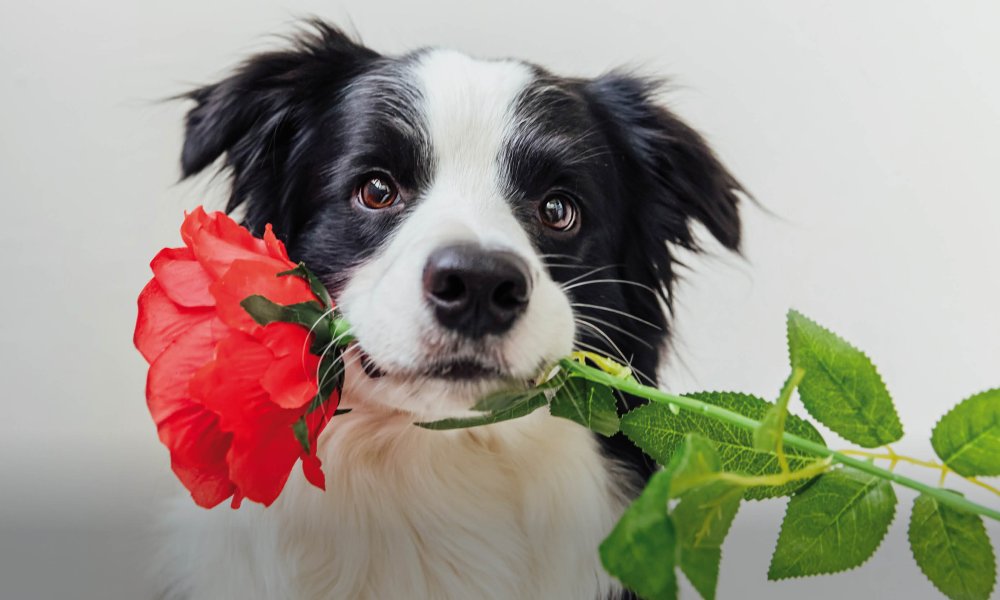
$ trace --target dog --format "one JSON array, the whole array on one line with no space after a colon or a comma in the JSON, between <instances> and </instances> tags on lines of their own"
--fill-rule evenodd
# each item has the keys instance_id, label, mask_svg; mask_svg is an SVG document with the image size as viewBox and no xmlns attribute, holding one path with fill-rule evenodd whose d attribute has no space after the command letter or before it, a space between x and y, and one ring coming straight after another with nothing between
<instances>
[{"instance_id":1,"label":"dog","mask_svg":"<svg viewBox=\"0 0 1000 600\"><path fill-rule=\"evenodd\" d=\"M401 56L384 56L317 20L291 38L287 49L253 56L227 78L191 92L181 163L185 178L217 165L231 174L230 210L259 236L269 222L295 261L304 261L327 285L358 341L347 353L342 406L353 410L332 420L319 444L329 489L312 489L296 471L274 505L201 510L185 499L166 517L162 597L182 599L598 599L631 597L601 567L597 548L657 466L623 436L604 438L541 410L512 421L462 430L430 431L412 424L462 414L487 393L523 385L573 350L592 350L629 364L643 383L657 384L656 371L667 347L677 248L698 250L697 222L727 249L739 250L741 187L698 133L657 102L658 82L621 71L590 79L561 77L520 60L481 60L451 50L423 49ZM636 406L636 398L621 397L621 412Z\"/></svg>"}]
</instances>

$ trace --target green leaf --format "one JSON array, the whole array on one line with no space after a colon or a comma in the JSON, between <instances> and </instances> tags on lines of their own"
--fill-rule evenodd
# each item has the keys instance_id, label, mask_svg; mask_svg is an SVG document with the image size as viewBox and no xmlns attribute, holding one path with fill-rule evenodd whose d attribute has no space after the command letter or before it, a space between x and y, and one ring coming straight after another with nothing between
<instances>
[{"instance_id":1,"label":"green leaf","mask_svg":"<svg viewBox=\"0 0 1000 600\"><path fill-rule=\"evenodd\" d=\"M431 422L416 423L416 425L426 429L435 430L444 430L466 428L492 424L525 416L548 403L543 390L531 395L524 395L504 407L497 410L474 416L450 418Z\"/></svg>"},{"instance_id":2,"label":"green leaf","mask_svg":"<svg viewBox=\"0 0 1000 600\"><path fill-rule=\"evenodd\" d=\"M787 315L787 337L792 366L804 369L805 374L799 388L799 395L808 412L819 421L847 440L868 448L889 444L901 438L903 430L891 398L876 368L867 356L841 338L792 309Z\"/></svg>"},{"instance_id":3,"label":"green leaf","mask_svg":"<svg viewBox=\"0 0 1000 600\"><path fill-rule=\"evenodd\" d=\"M705 599L714 598L721 559L721 546L739 507L745 488L712 478L720 472L722 462L713 442L700 434L687 434L665 470L671 474L670 498L681 498L671 514L677 535L679 560L682 571Z\"/></svg>"},{"instance_id":4,"label":"green leaf","mask_svg":"<svg viewBox=\"0 0 1000 600\"><path fill-rule=\"evenodd\" d=\"M622 417L621 430L631 440L660 464L667 465L688 433L693 432L703 435L714 443L722 463L722 470L752 475L767 475L780 473L780 467L774 453L756 451L752 432L690 411L682 411L675 415L666 405L651 403L635 409ZM725 392L702 392L687 396L724 408L756 420L762 420L772 405L756 396ZM761 499L784 496L804 486L808 480L790 482L782 486L763 486L746 489L746 499ZM785 428L787 432L821 444L824 440L810 423L789 413ZM793 448L786 448L790 469L795 470L813 462L816 457Z\"/></svg>"},{"instance_id":5,"label":"green leaf","mask_svg":"<svg viewBox=\"0 0 1000 600\"><path fill-rule=\"evenodd\" d=\"M304 416L293 423L292 427L294 435L306 454L310 453L310 447L307 423L306 422Z\"/></svg>"},{"instance_id":6,"label":"green leaf","mask_svg":"<svg viewBox=\"0 0 1000 600\"><path fill-rule=\"evenodd\" d=\"M672 600L677 598L677 580L675 572L676 538L674 525L668 513L668 502L670 493L671 473L661 470L653 476L640 496L630 505L607 538L601 543L599 551L605 569L630 589L646 600Z\"/></svg>"},{"instance_id":7,"label":"green leaf","mask_svg":"<svg viewBox=\"0 0 1000 600\"><path fill-rule=\"evenodd\" d=\"M277 273L277 276L295 276L304 280L308 283L313 294L318 298L325 308L330 308L334 305L326 287L314 273L306 267L303 262L299 262L297 266L293 269Z\"/></svg>"},{"instance_id":8,"label":"green leaf","mask_svg":"<svg viewBox=\"0 0 1000 600\"><path fill-rule=\"evenodd\" d=\"M743 493L743 488L712 479L718 473L721 462L712 442L699 434L690 434L685 437L666 468L655 475L641 496L628 510L601 548L601 555L607 569L627 586L645 597L673 597L676 593L676 577L673 573L673 560L678 560L682 569L702 595L707 598L714 597L721 557L721 545L736 513ZM672 513L674 518L668 518L668 500L677 497L681 499ZM676 549L672 555L666 555L676 543ZM664 531L669 525L673 531ZM657 540L656 535L666 538Z\"/></svg>"},{"instance_id":9,"label":"green leaf","mask_svg":"<svg viewBox=\"0 0 1000 600\"><path fill-rule=\"evenodd\" d=\"M692 490L684 494L672 513L679 547L679 560L682 571L704 599L710 600L715 597L722 553L721 547L738 510L744 489L730 483L717 481Z\"/></svg>"},{"instance_id":10,"label":"green leaf","mask_svg":"<svg viewBox=\"0 0 1000 600\"><path fill-rule=\"evenodd\" d=\"M472 410L487 412L494 412L507 409L514 405L524 401L529 397L537 395L536 391L532 389L504 390L487 395L483 397L473 405Z\"/></svg>"},{"instance_id":11,"label":"green leaf","mask_svg":"<svg viewBox=\"0 0 1000 600\"><path fill-rule=\"evenodd\" d=\"M619 419L616 400L611 389L607 386L580 378L569 378L558 389L550 404L550 413L554 416L565 418L576 422L602 435L609 437L619 432Z\"/></svg>"},{"instance_id":12,"label":"green leaf","mask_svg":"<svg viewBox=\"0 0 1000 600\"><path fill-rule=\"evenodd\" d=\"M553 390L560 387L565 379L565 376L556 376L533 387L527 388L504 389L487 395L481 398L472 406L472 410L478 411L493 412L503 410L518 402L525 400L529 396L543 394L548 390Z\"/></svg>"},{"instance_id":13,"label":"green leaf","mask_svg":"<svg viewBox=\"0 0 1000 600\"><path fill-rule=\"evenodd\" d=\"M988 600L996 581L996 567L993 549L984 527L981 517L940 504L936 499L924 493L915 499L909 527L908 535L913 556L923 572L939 591L953 600Z\"/></svg>"},{"instance_id":14,"label":"green leaf","mask_svg":"<svg viewBox=\"0 0 1000 600\"><path fill-rule=\"evenodd\" d=\"M965 476L993 476L1000 475L1000 388L979 393L964 400L957 405L940 420L934 428L931 441L935 451L945 464L959 474Z\"/></svg>"},{"instance_id":15,"label":"green leaf","mask_svg":"<svg viewBox=\"0 0 1000 600\"><path fill-rule=\"evenodd\" d=\"M794 496L789 502L777 544L768 572L768 578L773 580L837 572L853 568L862 564L875 552L885 535L895 515L896 498L889 480L847 468L843 468L823 474L810 486Z\"/></svg>"},{"instance_id":16,"label":"green leaf","mask_svg":"<svg viewBox=\"0 0 1000 600\"><path fill-rule=\"evenodd\" d=\"M712 475L720 472L722 463L715 445L707 437L694 433L685 436L679 448L672 456L667 469L672 475L670 498L676 498L690 490L706 484Z\"/></svg>"}]
</instances>

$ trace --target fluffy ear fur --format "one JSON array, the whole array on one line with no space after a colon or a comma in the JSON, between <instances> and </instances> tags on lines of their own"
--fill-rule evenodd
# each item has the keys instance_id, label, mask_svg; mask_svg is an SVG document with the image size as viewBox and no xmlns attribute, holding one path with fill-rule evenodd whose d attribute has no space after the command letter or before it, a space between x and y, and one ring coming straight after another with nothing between
<instances>
[{"instance_id":1,"label":"fluffy ear fur","mask_svg":"<svg viewBox=\"0 0 1000 600\"><path fill-rule=\"evenodd\" d=\"M641 265L642 271L627 274L632 279L662 290L668 307L674 264L667 242L696 251L699 246L691 227L693 221L701 222L722 245L734 251L739 250L741 231L738 203L742 187L721 163L702 136L653 99L660 84L655 81L620 73L613 73L588 82L585 90L595 114L603 123L621 173L624 197L632 217L630 245L624 253L641 260L626 260L626 264ZM644 299L635 298L641 304L650 304L647 294Z\"/></svg>"},{"instance_id":2,"label":"fluffy ear fur","mask_svg":"<svg viewBox=\"0 0 1000 600\"><path fill-rule=\"evenodd\" d=\"M721 163L700 135L652 99L658 87L657 82L619 73L584 82L583 92L609 143L620 185L620 209L626 220L626 234L621 237L621 278L639 285L622 286L628 313L659 326L655 332L647 328L634 329L630 337L645 339L658 346L652 351L639 351L632 356L633 366L655 380L665 337L669 337L670 325L662 306L672 309L672 288L676 261L671 252L671 244L694 250L699 248L691 227L694 221L700 222L727 248L737 251L740 243L739 192L743 191L740 185ZM640 484L655 471L656 465L624 436L600 439L605 451L633 468ZM645 402L637 398L625 395L623 402L627 411ZM634 323L627 321L620 324L625 328L636 328ZM622 340L626 347L635 346L628 340Z\"/></svg>"},{"instance_id":3,"label":"fluffy ear fur","mask_svg":"<svg viewBox=\"0 0 1000 600\"><path fill-rule=\"evenodd\" d=\"M277 230L287 236L295 222L293 199L300 191L290 186L303 185L303 179L289 172L302 167L303 157L296 153L307 147L309 139L317 134L321 113L349 80L378 57L377 53L354 42L338 29L319 21L312 21L308 29L293 38L293 46L288 50L261 54L251 58L226 80L191 91L187 96L198 104L187 114L185 139L181 160L184 178L198 173L213 163L220 155L225 154L225 166L232 170L232 190L227 212L246 204L246 225L259 233L267 222L273 222Z\"/></svg>"}]
</instances>

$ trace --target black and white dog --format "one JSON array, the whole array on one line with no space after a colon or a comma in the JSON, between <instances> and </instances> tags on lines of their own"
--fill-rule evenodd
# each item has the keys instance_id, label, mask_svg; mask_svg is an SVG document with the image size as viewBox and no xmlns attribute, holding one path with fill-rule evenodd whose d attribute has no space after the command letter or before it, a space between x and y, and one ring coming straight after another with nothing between
<instances>
[{"instance_id":1,"label":"black and white dog","mask_svg":"<svg viewBox=\"0 0 1000 600\"><path fill-rule=\"evenodd\" d=\"M586 79L558 77L536 66L515 60L478 60L450 50L422 50L400 57L382 56L318 21L286 50L252 57L227 79L192 92L182 162L184 175L199 173L222 155L233 179L229 210L242 209L246 225L258 233L271 222L295 261L303 260L326 281L360 343L350 354L343 403L354 411L331 422L320 445L329 490L312 489L296 471L274 506L202 511L186 500L171 516L165 564L165 597L199 599L599 599L623 594L600 565L597 547L655 466L624 438L598 439L581 427L541 411L514 421L459 431L427 431L411 424L459 414L488 392L526 382L573 348L592 349L627 362L653 382L666 342L675 264L670 247L697 248L692 226L697 220L728 249L739 245L738 185L696 132L654 102L655 84L624 73Z\"/></svg>"}]
</instances>

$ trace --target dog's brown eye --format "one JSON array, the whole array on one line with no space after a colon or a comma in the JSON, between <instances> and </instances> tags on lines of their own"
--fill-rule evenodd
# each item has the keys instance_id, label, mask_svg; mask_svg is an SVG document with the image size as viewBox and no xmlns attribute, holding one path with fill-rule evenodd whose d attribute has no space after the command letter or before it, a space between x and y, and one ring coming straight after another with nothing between
<instances>
[{"instance_id":1,"label":"dog's brown eye","mask_svg":"<svg viewBox=\"0 0 1000 600\"><path fill-rule=\"evenodd\" d=\"M367 208L375 210L384 209L392 206L397 203L399 196L398 189L393 181L388 176L380 174L374 174L366 177L356 192L357 197L357 201Z\"/></svg>"},{"instance_id":2,"label":"dog's brown eye","mask_svg":"<svg viewBox=\"0 0 1000 600\"><path fill-rule=\"evenodd\" d=\"M561 195L551 195L542 201L539 206L539 217L543 224L552 229L559 231L567 231L571 229L576 225L577 217L577 209L575 205L568 197Z\"/></svg>"}]
</instances>

